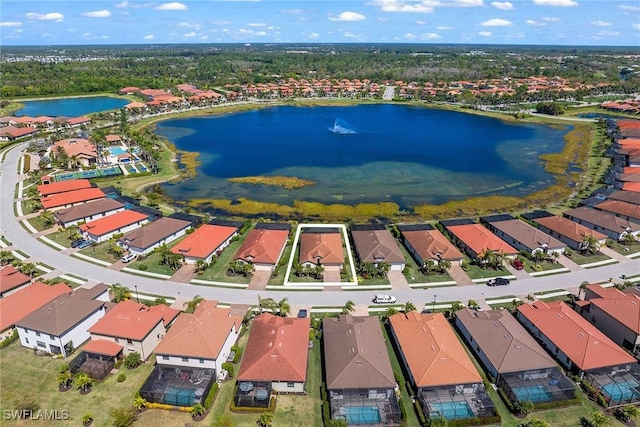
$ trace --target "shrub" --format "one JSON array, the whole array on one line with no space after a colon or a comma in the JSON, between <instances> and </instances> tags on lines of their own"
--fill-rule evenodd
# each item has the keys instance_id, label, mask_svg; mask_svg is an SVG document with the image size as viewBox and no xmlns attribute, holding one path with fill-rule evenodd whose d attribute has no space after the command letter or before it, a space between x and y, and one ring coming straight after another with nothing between
<instances>
[{"instance_id":1,"label":"shrub","mask_svg":"<svg viewBox=\"0 0 640 427\"><path fill-rule=\"evenodd\" d=\"M141 357L139 353L135 351L133 352L128 354L124 359L124 365L129 369L134 369L141 364Z\"/></svg>"},{"instance_id":2,"label":"shrub","mask_svg":"<svg viewBox=\"0 0 640 427\"><path fill-rule=\"evenodd\" d=\"M205 409L202 404L198 403L196 403L191 409L189 412L190 412L191 416L195 418L196 417L203 415L205 411Z\"/></svg>"},{"instance_id":3,"label":"shrub","mask_svg":"<svg viewBox=\"0 0 640 427\"><path fill-rule=\"evenodd\" d=\"M234 366L233 364L229 362L226 362L222 364L222 369L228 371L230 377L233 377L234 371Z\"/></svg>"},{"instance_id":4,"label":"shrub","mask_svg":"<svg viewBox=\"0 0 640 427\"><path fill-rule=\"evenodd\" d=\"M126 379L126 375L124 373L120 373L117 377L117 382L124 382Z\"/></svg>"},{"instance_id":5,"label":"shrub","mask_svg":"<svg viewBox=\"0 0 640 427\"><path fill-rule=\"evenodd\" d=\"M18 339L19 335L18 334L17 329L14 329L11 335L5 339L0 342L0 348L3 348L7 346Z\"/></svg>"},{"instance_id":6,"label":"shrub","mask_svg":"<svg viewBox=\"0 0 640 427\"><path fill-rule=\"evenodd\" d=\"M128 427L132 425L136 421L137 415L133 408L117 408L119 409L114 409L111 413L112 427Z\"/></svg>"},{"instance_id":7,"label":"shrub","mask_svg":"<svg viewBox=\"0 0 640 427\"><path fill-rule=\"evenodd\" d=\"M93 415L87 412L82 417L82 422L85 423L85 424L90 422L93 421Z\"/></svg>"},{"instance_id":8,"label":"shrub","mask_svg":"<svg viewBox=\"0 0 640 427\"><path fill-rule=\"evenodd\" d=\"M143 397L139 396L138 396L134 398L133 406L136 410L140 411L142 408L147 407L148 403Z\"/></svg>"},{"instance_id":9,"label":"shrub","mask_svg":"<svg viewBox=\"0 0 640 427\"><path fill-rule=\"evenodd\" d=\"M217 393L219 388L217 381L212 386L210 390L205 399L204 404L205 409L210 409Z\"/></svg>"},{"instance_id":10,"label":"shrub","mask_svg":"<svg viewBox=\"0 0 640 427\"><path fill-rule=\"evenodd\" d=\"M147 271L148 267L147 264L140 264L138 267L139 270L143 271Z\"/></svg>"},{"instance_id":11,"label":"shrub","mask_svg":"<svg viewBox=\"0 0 640 427\"><path fill-rule=\"evenodd\" d=\"M17 397L13 402L15 410L26 412L27 411L35 412L40 409L40 405L37 399L33 395L24 393Z\"/></svg>"}]
</instances>

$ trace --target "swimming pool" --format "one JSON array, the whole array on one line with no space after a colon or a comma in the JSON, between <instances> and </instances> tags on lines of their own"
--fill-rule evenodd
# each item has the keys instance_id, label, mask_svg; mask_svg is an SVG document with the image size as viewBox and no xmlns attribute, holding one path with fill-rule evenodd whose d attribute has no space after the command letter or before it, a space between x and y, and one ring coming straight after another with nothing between
<instances>
[{"instance_id":1,"label":"swimming pool","mask_svg":"<svg viewBox=\"0 0 640 427\"><path fill-rule=\"evenodd\" d=\"M356 424L371 424L380 423L381 419L378 407L345 407L340 408L340 412L346 417L347 422L349 425Z\"/></svg>"},{"instance_id":2,"label":"swimming pool","mask_svg":"<svg viewBox=\"0 0 640 427\"><path fill-rule=\"evenodd\" d=\"M112 155L117 156L119 155L128 153L128 150L121 147L122 146L117 146L115 147L111 147L107 149L111 154Z\"/></svg>"},{"instance_id":3,"label":"swimming pool","mask_svg":"<svg viewBox=\"0 0 640 427\"><path fill-rule=\"evenodd\" d=\"M438 414L442 416L448 420L453 420L467 418L471 418L475 416L475 415L469 406L466 401L459 401L455 402L445 402L435 403L429 404L430 410L429 416Z\"/></svg>"},{"instance_id":4,"label":"swimming pool","mask_svg":"<svg viewBox=\"0 0 640 427\"><path fill-rule=\"evenodd\" d=\"M611 383L606 385L602 387L602 392L611 398L611 403L621 403L625 401L631 401L640 397L640 395L635 388L638 385L631 382L630 383L624 382L619 383Z\"/></svg>"},{"instance_id":5,"label":"swimming pool","mask_svg":"<svg viewBox=\"0 0 640 427\"><path fill-rule=\"evenodd\" d=\"M534 386L529 386L514 388L513 391L518 401L530 401L535 404L538 403L549 402L553 400L553 394L543 385L538 385Z\"/></svg>"}]
</instances>

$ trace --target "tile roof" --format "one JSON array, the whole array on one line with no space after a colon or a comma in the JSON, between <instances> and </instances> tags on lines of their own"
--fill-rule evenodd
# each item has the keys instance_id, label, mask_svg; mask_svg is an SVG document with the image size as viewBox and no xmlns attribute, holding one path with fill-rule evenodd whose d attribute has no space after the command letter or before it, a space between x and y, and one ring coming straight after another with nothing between
<instances>
[{"instance_id":1,"label":"tile roof","mask_svg":"<svg viewBox=\"0 0 640 427\"><path fill-rule=\"evenodd\" d=\"M337 318L323 318L323 340L326 384L328 389L385 388L394 388L396 384L380 323L379 318L374 316L361 316L341 315Z\"/></svg>"},{"instance_id":2,"label":"tile roof","mask_svg":"<svg viewBox=\"0 0 640 427\"><path fill-rule=\"evenodd\" d=\"M39 282L34 283L4 298L0 299L0 331L3 331L11 327L24 317L63 294L67 293L71 293L72 289L65 284L61 283L52 286Z\"/></svg>"},{"instance_id":3,"label":"tile roof","mask_svg":"<svg viewBox=\"0 0 640 427\"><path fill-rule=\"evenodd\" d=\"M463 225L455 225L446 227L455 237L477 254L481 254L486 250L492 250L499 253L503 253L511 255L519 253L518 251L491 232L486 228L478 224L467 224Z\"/></svg>"},{"instance_id":4,"label":"tile roof","mask_svg":"<svg viewBox=\"0 0 640 427\"><path fill-rule=\"evenodd\" d=\"M640 296L634 293L626 293L619 290L614 286L608 288L604 288L597 284L587 285L587 291L593 292L596 296L588 298L588 303L592 304L632 331L636 334L640 334ZM589 296L590 292L585 294Z\"/></svg>"},{"instance_id":5,"label":"tile roof","mask_svg":"<svg viewBox=\"0 0 640 427\"><path fill-rule=\"evenodd\" d=\"M106 213L120 209L124 209L124 205L121 203L109 198L101 199L92 202L74 206L54 212L54 216L62 223L66 223L91 217L102 213Z\"/></svg>"},{"instance_id":6,"label":"tile roof","mask_svg":"<svg viewBox=\"0 0 640 427\"><path fill-rule=\"evenodd\" d=\"M75 156L89 158L97 158L98 154L95 146L89 140L80 138L74 138L72 139L65 139L55 142L51 148L54 157L56 156L58 147L62 147L67 155L70 157ZM75 119L70 119L69 122L72 120L77 120Z\"/></svg>"},{"instance_id":7,"label":"tile roof","mask_svg":"<svg viewBox=\"0 0 640 427\"><path fill-rule=\"evenodd\" d=\"M492 222L491 226L517 241L531 251L544 246L552 250L566 247L566 244L565 244L523 221L516 219L502 221Z\"/></svg>"},{"instance_id":8,"label":"tile roof","mask_svg":"<svg viewBox=\"0 0 640 427\"><path fill-rule=\"evenodd\" d=\"M123 350L123 346L115 342L104 339L92 339L84 346L82 350L83 352L92 353L109 356L116 356Z\"/></svg>"},{"instance_id":9,"label":"tile roof","mask_svg":"<svg viewBox=\"0 0 640 427\"><path fill-rule=\"evenodd\" d=\"M189 257L205 259L215 252L221 245L237 232L237 228L231 227L212 225L205 224L201 226L172 248L171 252Z\"/></svg>"},{"instance_id":10,"label":"tile roof","mask_svg":"<svg viewBox=\"0 0 640 427\"><path fill-rule=\"evenodd\" d=\"M118 303L103 317L88 330L92 334L129 339L139 341L143 340L161 321L166 328L178 315L179 311L163 305L152 306L150 307L132 300L126 300Z\"/></svg>"},{"instance_id":11,"label":"tile roof","mask_svg":"<svg viewBox=\"0 0 640 427\"><path fill-rule=\"evenodd\" d=\"M383 229L381 230L351 230L351 234L353 238L353 243L359 258L363 262L369 262L373 263L384 262L391 264L404 264L406 261L402 252L396 243L395 239L389 230Z\"/></svg>"},{"instance_id":12,"label":"tile roof","mask_svg":"<svg viewBox=\"0 0 640 427\"><path fill-rule=\"evenodd\" d=\"M619 200L627 202L636 204L640 204L640 193L636 192L632 192L619 190L608 195L607 198L610 199Z\"/></svg>"},{"instance_id":13,"label":"tile roof","mask_svg":"<svg viewBox=\"0 0 640 427\"><path fill-rule=\"evenodd\" d=\"M320 264L327 265L341 264L344 262L342 242L342 237L340 232L325 232L321 233L307 232L303 232L300 236L299 263L311 262L316 265L318 257L320 260Z\"/></svg>"},{"instance_id":14,"label":"tile roof","mask_svg":"<svg viewBox=\"0 0 640 427\"><path fill-rule=\"evenodd\" d=\"M517 320L505 309L497 310L477 311L467 308L455 312L457 319L464 326L480 349L498 373L505 373L556 367L556 363Z\"/></svg>"},{"instance_id":15,"label":"tile roof","mask_svg":"<svg viewBox=\"0 0 640 427\"><path fill-rule=\"evenodd\" d=\"M63 181L57 182L53 182L49 184L38 185L37 188L38 192L43 196L47 196L53 194L66 192L76 190L87 188L91 187L91 182L87 179L74 179L72 180Z\"/></svg>"},{"instance_id":16,"label":"tile roof","mask_svg":"<svg viewBox=\"0 0 640 427\"><path fill-rule=\"evenodd\" d=\"M545 227L562 235L575 242L581 243L586 236L591 236L598 240L604 240L607 236L599 232L560 216L551 216L547 217L534 219L535 222Z\"/></svg>"},{"instance_id":17,"label":"tile roof","mask_svg":"<svg viewBox=\"0 0 640 427\"><path fill-rule=\"evenodd\" d=\"M87 202L93 200L105 198L104 192L98 188L86 188L82 189L55 194L46 197L42 197L41 200L43 208L48 209L66 205Z\"/></svg>"},{"instance_id":18,"label":"tile roof","mask_svg":"<svg viewBox=\"0 0 640 427\"><path fill-rule=\"evenodd\" d=\"M147 219L147 215L142 214L131 210L123 210L125 211L118 212L112 215L95 220L79 226L80 230L95 236L101 236L133 224L143 221Z\"/></svg>"},{"instance_id":19,"label":"tile roof","mask_svg":"<svg viewBox=\"0 0 640 427\"><path fill-rule=\"evenodd\" d=\"M616 233L623 233L628 227L633 232L640 231L640 224L638 224L616 216L612 214L586 207L581 207L568 210L562 214L566 217L572 217L601 227Z\"/></svg>"},{"instance_id":20,"label":"tile roof","mask_svg":"<svg viewBox=\"0 0 640 427\"><path fill-rule=\"evenodd\" d=\"M275 316L269 313L262 313L254 319L249 338L243 356L242 362L238 376L238 380L297 382L306 382L310 318L295 318Z\"/></svg>"},{"instance_id":21,"label":"tile roof","mask_svg":"<svg viewBox=\"0 0 640 427\"><path fill-rule=\"evenodd\" d=\"M270 264L275 265L278 261L288 238L289 230L255 229L250 231L242 244L236 253L234 259L252 263Z\"/></svg>"},{"instance_id":22,"label":"tile roof","mask_svg":"<svg viewBox=\"0 0 640 427\"><path fill-rule=\"evenodd\" d=\"M420 230L402 231L402 234L407 242L414 248L422 260L426 260L430 259L439 260L458 261L464 257L460 252L440 231L434 229L432 230Z\"/></svg>"},{"instance_id":23,"label":"tile roof","mask_svg":"<svg viewBox=\"0 0 640 427\"><path fill-rule=\"evenodd\" d=\"M179 315L156 348L155 353L180 357L185 357L209 359L216 359L219 355L226 340L232 330L239 331L243 318L239 316L229 316L229 310L215 307L216 302L202 301L193 314L183 313Z\"/></svg>"},{"instance_id":24,"label":"tile roof","mask_svg":"<svg viewBox=\"0 0 640 427\"><path fill-rule=\"evenodd\" d=\"M0 268L0 293L4 293L28 283L31 281L31 277L20 272L10 264Z\"/></svg>"},{"instance_id":25,"label":"tile roof","mask_svg":"<svg viewBox=\"0 0 640 427\"><path fill-rule=\"evenodd\" d=\"M408 313L399 313L389 317L390 324L398 341L399 347L415 382L415 387L427 387L475 383L481 383L482 379L471 360L446 319L442 313L430 314L420 314L413 311Z\"/></svg>"},{"instance_id":26,"label":"tile roof","mask_svg":"<svg viewBox=\"0 0 640 427\"><path fill-rule=\"evenodd\" d=\"M162 217L143 227L131 231L125 234L118 240L121 242L133 247L145 249L154 245L171 235L192 226L190 222L177 219Z\"/></svg>"},{"instance_id":27,"label":"tile roof","mask_svg":"<svg viewBox=\"0 0 640 427\"><path fill-rule=\"evenodd\" d=\"M544 335L555 345L581 370L586 370L631 363L637 363L637 360L618 346L603 333L567 305L562 301L557 301L546 303L538 301L532 304L524 304L518 307L519 313L526 318Z\"/></svg>"},{"instance_id":28,"label":"tile roof","mask_svg":"<svg viewBox=\"0 0 640 427\"><path fill-rule=\"evenodd\" d=\"M609 212L636 220L640 220L640 206L630 203L618 200L607 200L598 204L594 207L595 209Z\"/></svg>"}]
</instances>

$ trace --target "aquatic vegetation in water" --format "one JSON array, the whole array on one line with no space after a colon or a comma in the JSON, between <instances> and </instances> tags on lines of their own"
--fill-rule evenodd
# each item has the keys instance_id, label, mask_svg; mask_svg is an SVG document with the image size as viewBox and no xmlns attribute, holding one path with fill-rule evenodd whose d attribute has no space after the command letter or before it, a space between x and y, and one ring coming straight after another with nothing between
<instances>
[{"instance_id":1,"label":"aquatic vegetation in water","mask_svg":"<svg viewBox=\"0 0 640 427\"><path fill-rule=\"evenodd\" d=\"M282 187L286 189L290 189L301 188L306 186L315 185L314 181L302 179L297 177L275 176L248 176L246 177L241 177L229 178L229 181L236 183L253 184L258 184Z\"/></svg>"}]
</instances>

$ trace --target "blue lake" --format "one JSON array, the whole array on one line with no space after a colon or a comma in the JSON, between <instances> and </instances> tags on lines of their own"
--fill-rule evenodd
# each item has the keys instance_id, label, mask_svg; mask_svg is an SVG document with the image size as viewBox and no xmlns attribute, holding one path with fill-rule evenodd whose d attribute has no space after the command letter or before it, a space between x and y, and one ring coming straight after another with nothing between
<instances>
[{"instance_id":1,"label":"blue lake","mask_svg":"<svg viewBox=\"0 0 640 427\"><path fill-rule=\"evenodd\" d=\"M197 178L166 186L166 193L178 201L196 198L250 199L291 205L294 200L352 204L366 202L394 201L403 207L426 203L442 203L448 200L495 194L522 196L555 183L539 158L541 154L559 152L564 144L563 137L570 128L516 123L470 114L402 105L377 104L346 107L301 107L281 106L223 115L167 120L157 124L156 132L172 141L179 149L201 152ZM314 181L315 185L292 190L269 186L231 183L228 178L259 175L274 176L294 176Z\"/></svg>"},{"instance_id":2,"label":"blue lake","mask_svg":"<svg viewBox=\"0 0 640 427\"><path fill-rule=\"evenodd\" d=\"M120 109L130 102L126 99L116 98L105 96L97 96L95 97L82 97L58 99L23 101L24 107L16 112L14 115L35 117L40 116L47 116L56 117L60 116L69 117L77 117L93 113L116 109Z\"/></svg>"}]
</instances>

